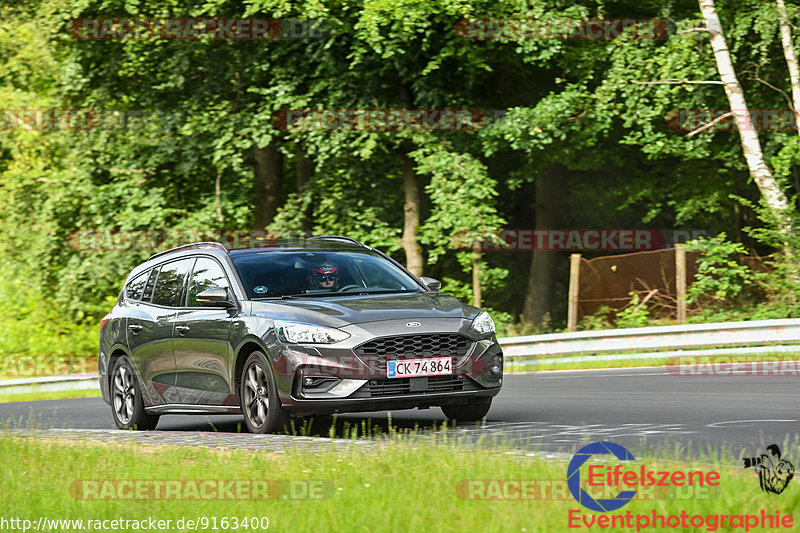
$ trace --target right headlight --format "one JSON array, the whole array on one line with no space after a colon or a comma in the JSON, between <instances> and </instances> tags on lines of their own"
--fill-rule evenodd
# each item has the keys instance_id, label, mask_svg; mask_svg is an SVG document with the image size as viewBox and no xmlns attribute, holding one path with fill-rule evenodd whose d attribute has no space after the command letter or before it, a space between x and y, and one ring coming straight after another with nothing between
<instances>
[{"instance_id":1,"label":"right headlight","mask_svg":"<svg viewBox=\"0 0 800 533\"><path fill-rule=\"evenodd\" d=\"M274 323L279 337L282 341L294 344L326 344L339 342L351 337L348 333L338 329L304 323L288 322L276 320Z\"/></svg>"},{"instance_id":2,"label":"right headlight","mask_svg":"<svg viewBox=\"0 0 800 533\"><path fill-rule=\"evenodd\" d=\"M476 316L472 323L472 329L481 334L487 334L495 332L495 326L493 321L489 314L485 311L483 311L477 316Z\"/></svg>"}]
</instances>

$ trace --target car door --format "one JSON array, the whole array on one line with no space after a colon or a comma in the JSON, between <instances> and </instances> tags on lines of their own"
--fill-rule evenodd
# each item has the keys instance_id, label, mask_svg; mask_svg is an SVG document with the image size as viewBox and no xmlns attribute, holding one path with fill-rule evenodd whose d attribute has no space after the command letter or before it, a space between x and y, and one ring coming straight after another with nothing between
<instances>
[{"instance_id":1,"label":"car door","mask_svg":"<svg viewBox=\"0 0 800 533\"><path fill-rule=\"evenodd\" d=\"M181 399L176 388L175 358L173 351L173 335L174 319L185 290L185 283L193 260L185 259L167 263L152 269L140 300L133 305L131 313L127 320L127 339L135 365L141 378L142 394L147 404L154 405L180 403Z\"/></svg>"},{"instance_id":2,"label":"car door","mask_svg":"<svg viewBox=\"0 0 800 533\"><path fill-rule=\"evenodd\" d=\"M231 325L236 314L235 310L217 307L203 307L196 300L197 295L207 289L214 287L225 289L232 301L233 295L230 282L218 260L208 256L198 256L188 283L186 306L179 310L175 319L175 328L173 339L177 376L177 387L183 403L206 405L238 405L232 386L232 348L229 341Z\"/></svg>"}]
</instances>

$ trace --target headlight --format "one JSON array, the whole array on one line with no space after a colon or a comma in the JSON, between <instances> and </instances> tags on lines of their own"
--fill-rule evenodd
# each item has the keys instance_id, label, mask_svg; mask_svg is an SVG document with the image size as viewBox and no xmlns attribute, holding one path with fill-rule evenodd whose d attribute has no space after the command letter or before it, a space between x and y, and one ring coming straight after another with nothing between
<instances>
[{"instance_id":1,"label":"headlight","mask_svg":"<svg viewBox=\"0 0 800 533\"><path fill-rule=\"evenodd\" d=\"M339 342L351 337L348 333L337 329L301 323L278 321L276 320L274 324L279 337L284 342L301 344L310 343L321 343L326 344Z\"/></svg>"},{"instance_id":2,"label":"headlight","mask_svg":"<svg viewBox=\"0 0 800 533\"><path fill-rule=\"evenodd\" d=\"M483 311L473 320L472 328L479 333L482 334L492 333L495 332L495 326L493 320L487 312Z\"/></svg>"}]
</instances>

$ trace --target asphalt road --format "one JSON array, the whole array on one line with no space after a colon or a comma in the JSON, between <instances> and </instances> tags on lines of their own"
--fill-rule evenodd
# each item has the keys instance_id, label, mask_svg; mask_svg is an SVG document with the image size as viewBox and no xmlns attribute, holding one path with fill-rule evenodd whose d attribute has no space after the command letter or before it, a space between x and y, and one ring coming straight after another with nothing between
<instances>
[{"instance_id":1,"label":"asphalt road","mask_svg":"<svg viewBox=\"0 0 800 533\"><path fill-rule=\"evenodd\" d=\"M486 436L496 438L519 448L549 452L573 452L583 444L597 440L605 440L622 444L636 454L648 447L673 450L680 445L679 454L695 456L699 451L726 449L738 457L762 454L765 446L774 442L781 445L787 458L800 458L800 377L754 377L750 376L686 377L672 375L660 368L547 372L506 376L503 391L496 399L484 425L460 424L454 430L468 440ZM0 421L16 427L114 429L110 408L99 398L0 404ZM241 418L234 416L162 416L158 431L237 432L242 424ZM440 425L447 420L438 408L391 412L391 424L404 428L419 427L425 435L430 435L434 424ZM387 412L340 415L337 419L337 433L341 435L346 427L360 426L365 419L385 430L387 426ZM311 435L328 436L332 418L313 420Z\"/></svg>"}]
</instances>

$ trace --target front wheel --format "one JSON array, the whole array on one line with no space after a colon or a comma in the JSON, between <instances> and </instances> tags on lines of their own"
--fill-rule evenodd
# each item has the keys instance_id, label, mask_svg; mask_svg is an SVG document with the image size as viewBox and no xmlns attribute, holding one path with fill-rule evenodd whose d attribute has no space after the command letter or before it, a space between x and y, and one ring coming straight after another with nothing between
<instances>
[{"instance_id":1,"label":"front wheel","mask_svg":"<svg viewBox=\"0 0 800 533\"><path fill-rule=\"evenodd\" d=\"M117 361L112 372L111 388L112 414L118 428L126 430L154 430L160 418L156 415L150 415L145 412L140 387L131 363L127 356L122 356Z\"/></svg>"},{"instance_id":2,"label":"front wheel","mask_svg":"<svg viewBox=\"0 0 800 533\"><path fill-rule=\"evenodd\" d=\"M460 422L467 422L481 420L487 415L492 403L492 398L488 398L475 401L468 404L458 405L449 405L441 406L442 411L448 419Z\"/></svg>"},{"instance_id":3,"label":"front wheel","mask_svg":"<svg viewBox=\"0 0 800 533\"><path fill-rule=\"evenodd\" d=\"M281 404L271 366L265 354L259 351L254 351L246 360L240 386L240 402L246 425L250 432L262 434L280 431L288 424L288 416Z\"/></svg>"}]
</instances>

